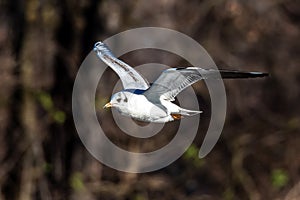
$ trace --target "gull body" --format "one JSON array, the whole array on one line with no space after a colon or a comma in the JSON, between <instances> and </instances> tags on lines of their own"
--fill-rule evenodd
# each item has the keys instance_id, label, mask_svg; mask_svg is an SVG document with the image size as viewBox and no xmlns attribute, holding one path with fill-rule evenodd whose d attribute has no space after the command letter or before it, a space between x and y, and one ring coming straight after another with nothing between
<instances>
[{"instance_id":1,"label":"gull body","mask_svg":"<svg viewBox=\"0 0 300 200\"><path fill-rule=\"evenodd\" d=\"M163 123L171 121L181 117L180 115L185 111L186 115L188 111L191 114L197 114L202 112L200 111L191 111L181 108L175 104L169 101L163 100L163 99L158 102L153 102L148 100L143 94L146 90L141 93L140 89L138 94L135 93L135 91L128 91L124 90L116 93L113 95L109 103L104 106L105 108L112 107L116 108L121 115L127 116L140 121L149 122Z\"/></svg>"},{"instance_id":2,"label":"gull body","mask_svg":"<svg viewBox=\"0 0 300 200\"><path fill-rule=\"evenodd\" d=\"M111 100L103 108L114 107L123 115L128 116L140 121L149 122L163 123L180 119L184 116L192 116L200 113L203 111L195 111L182 108L172 102L179 93L186 88L199 80L208 79L235 78L253 78L266 76L269 74L258 72L248 72L224 70L205 69L197 67L177 68L171 68L164 71L151 86L146 79L129 65L115 57L106 44L102 42L97 42L94 46L94 50L99 58L113 70L117 73L120 78L124 88L125 89L112 95Z\"/></svg>"}]
</instances>

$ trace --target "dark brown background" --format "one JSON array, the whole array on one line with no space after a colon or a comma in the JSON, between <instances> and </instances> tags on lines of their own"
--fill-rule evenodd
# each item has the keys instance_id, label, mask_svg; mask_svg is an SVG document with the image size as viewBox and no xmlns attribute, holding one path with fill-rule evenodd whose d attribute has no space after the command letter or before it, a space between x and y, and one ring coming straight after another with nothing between
<instances>
[{"instance_id":1,"label":"dark brown background","mask_svg":"<svg viewBox=\"0 0 300 200\"><path fill-rule=\"evenodd\" d=\"M299 114L300 54L300 3L296 0L255 0L251 1L235 0L221 0L181 1L169 0L137 1L93 0L67 1L33 0L21 1L1 0L0 5L0 138L0 199L131 199L135 200L158 199L226 199L300 199L300 118ZM265 71L270 73L271 77L261 80L225 81L228 100L227 118L221 138L211 153L202 160L197 160L197 152L201 144L204 132L200 131L193 145L184 156L166 168L155 172L143 174L131 174L119 172L102 165L89 154L82 144L74 128L71 110L71 98L73 82L80 64L92 48L95 42L125 30L145 26L157 26L175 29L188 35L204 46L220 68ZM114 124L108 120L100 121L108 127L108 135L116 142L130 149L143 151L143 146L137 141L124 135L119 137ZM121 57L134 66L146 60L149 52L136 56L130 55ZM147 144L162 145L172 136L166 132L166 136L156 137ZM198 94L204 108L209 109L209 98ZM111 86L117 77L111 72ZM174 66L182 63L173 61ZM204 121L209 117L204 114Z\"/></svg>"}]
</instances>

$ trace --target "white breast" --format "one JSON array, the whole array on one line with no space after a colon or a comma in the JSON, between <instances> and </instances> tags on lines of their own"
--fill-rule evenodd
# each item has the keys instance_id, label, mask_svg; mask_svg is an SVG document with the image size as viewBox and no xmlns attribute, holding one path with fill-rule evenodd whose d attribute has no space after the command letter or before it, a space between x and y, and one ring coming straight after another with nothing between
<instances>
[{"instance_id":1,"label":"white breast","mask_svg":"<svg viewBox=\"0 0 300 200\"><path fill-rule=\"evenodd\" d=\"M153 121L160 118L166 117L168 114L161 108L150 102L145 96L133 94L129 100L129 110L131 114L131 117L139 119L146 121Z\"/></svg>"}]
</instances>

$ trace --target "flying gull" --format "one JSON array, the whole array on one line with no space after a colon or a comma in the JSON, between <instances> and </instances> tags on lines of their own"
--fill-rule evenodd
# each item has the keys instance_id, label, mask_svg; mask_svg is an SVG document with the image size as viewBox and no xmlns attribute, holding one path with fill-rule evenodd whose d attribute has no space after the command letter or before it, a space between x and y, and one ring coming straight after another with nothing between
<instances>
[{"instance_id":1,"label":"flying gull","mask_svg":"<svg viewBox=\"0 0 300 200\"><path fill-rule=\"evenodd\" d=\"M117 73L121 80L124 90L123 90L112 95L111 100L103 107L105 108L114 107L123 115L131 117L136 120L146 122L150 122L163 123L180 119L184 116L192 116L200 113L203 111L195 111L182 108L172 102L180 92L197 81L205 79L215 79L220 77L225 78L250 78L263 77L268 75L267 73L257 72L248 72L224 70L204 69L196 67L178 68L171 68L164 70L154 83L150 86L147 80L139 73L130 66L124 62L115 57L107 45L102 42L97 42L94 46L94 50L99 58L112 69Z\"/></svg>"}]
</instances>

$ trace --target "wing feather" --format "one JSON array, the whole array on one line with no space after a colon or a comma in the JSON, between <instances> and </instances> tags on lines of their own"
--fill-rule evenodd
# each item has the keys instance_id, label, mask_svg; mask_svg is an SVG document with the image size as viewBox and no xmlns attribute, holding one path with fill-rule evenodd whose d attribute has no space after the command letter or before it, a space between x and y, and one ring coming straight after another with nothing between
<instances>
[{"instance_id":1,"label":"wing feather","mask_svg":"<svg viewBox=\"0 0 300 200\"><path fill-rule=\"evenodd\" d=\"M200 68L194 67L189 67L187 68L172 68L165 70L146 92L143 93L147 98L153 101L159 101L162 99L170 101L174 101L175 97L183 90L194 83L200 80L207 79L235 78L248 78L263 77L269 74L258 72L244 72L240 71L220 70L208 69L208 70Z\"/></svg>"},{"instance_id":2,"label":"wing feather","mask_svg":"<svg viewBox=\"0 0 300 200\"><path fill-rule=\"evenodd\" d=\"M140 74L130 66L124 62L115 57L107 45L102 42L97 42L94 46L94 50L97 54L98 57L111 68L117 73L120 78L123 85L124 89L138 89L145 90L149 88L149 84L147 80Z\"/></svg>"}]
</instances>

